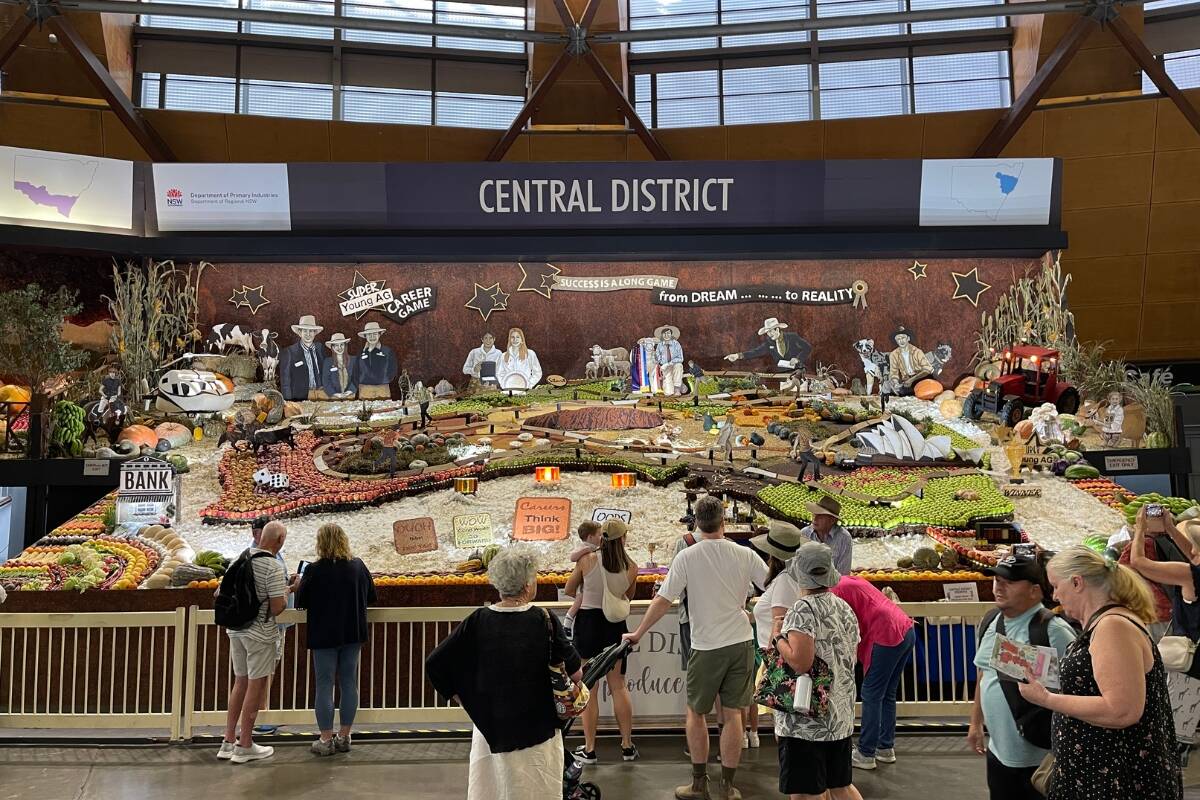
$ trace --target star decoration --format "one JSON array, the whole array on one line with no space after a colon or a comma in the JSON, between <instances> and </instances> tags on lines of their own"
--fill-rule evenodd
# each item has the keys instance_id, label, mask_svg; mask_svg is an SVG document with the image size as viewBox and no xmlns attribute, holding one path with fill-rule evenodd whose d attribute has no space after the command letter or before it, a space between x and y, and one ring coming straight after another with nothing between
<instances>
[{"instance_id":1,"label":"star decoration","mask_svg":"<svg viewBox=\"0 0 1200 800\"><path fill-rule=\"evenodd\" d=\"M980 281L977 274L977 268L973 268L969 273L951 273L956 283L956 289L952 299L967 299L977 308L979 298L984 292L991 288L991 285Z\"/></svg>"},{"instance_id":2,"label":"star decoration","mask_svg":"<svg viewBox=\"0 0 1200 800\"><path fill-rule=\"evenodd\" d=\"M247 289L245 295L246 303L249 308L252 315L256 314L259 309L270 302L263 294L263 285Z\"/></svg>"},{"instance_id":3,"label":"star decoration","mask_svg":"<svg viewBox=\"0 0 1200 800\"><path fill-rule=\"evenodd\" d=\"M551 291L555 283L555 277L562 271L558 268L548 263L529 268L524 264L520 264L523 276L517 291L531 291L539 294L548 299L551 297Z\"/></svg>"},{"instance_id":4,"label":"star decoration","mask_svg":"<svg viewBox=\"0 0 1200 800\"><path fill-rule=\"evenodd\" d=\"M264 286L260 285L256 287L249 287L243 284L240 290L235 290L228 302L234 304L235 308L247 307L252 315L256 314L261 307L272 302L263 295Z\"/></svg>"},{"instance_id":5,"label":"star decoration","mask_svg":"<svg viewBox=\"0 0 1200 800\"><path fill-rule=\"evenodd\" d=\"M913 276L915 281L916 280L927 277L926 272L927 265L914 260L913 265L908 270Z\"/></svg>"},{"instance_id":6,"label":"star decoration","mask_svg":"<svg viewBox=\"0 0 1200 800\"><path fill-rule=\"evenodd\" d=\"M386 280L382 280L372 281L367 279L356 269L351 287L338 295L343 301L349 300L353 297L361 296L361 293L355 291L366 287L373 287L372 291L383 291L386 287ZM364 308L354 313L355 319L360 319L371 308Z\"/></svg>"},{"instance_id":7,"label":"star decoration","mask_svg":"<svg viewBox=\"0 0 1200 800\"><path fill-rule=\"evenodd\" d=\"M492 312L506 310L509 295L502 292L498 282L489 287L484 287L477 283L474 284L474 295L471 300L466 303L464 307L477 310L486 322Z\"/></svg>"}]
</instances>

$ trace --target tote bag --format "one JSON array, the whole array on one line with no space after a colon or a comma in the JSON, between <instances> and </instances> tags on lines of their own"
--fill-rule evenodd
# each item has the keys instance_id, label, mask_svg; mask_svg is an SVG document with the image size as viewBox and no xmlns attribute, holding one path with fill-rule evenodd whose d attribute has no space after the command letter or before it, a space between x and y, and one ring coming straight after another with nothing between
<instances>
[{"instance_id":1,"label":"tote bag","mask_svg":"<svg viewBox=\"0 0 1200 800\"><path fill-rule=\"evenodd\" d=\"M581 683L577 685L570 678L563 663L553 663L551 654L551 662L549 668L551 687L556 714L560 720L567 721L582 714L590 698L590 693L586 685ZM548 642L552 655L553 649L554 628L547 610L542 609L549 635Z\"/></svg>"},{"instance_id":2,"label":"tote bag","mask_svg":"<svg viewBox=\"0 0 1200 800\"><path fill-rule=\"evenodd\" d=\"M625 594L627 588L619 592L614 592L610 582L613 577L622 577L612 575L603 569L603 564L598 564L597 569L601 569L603 581L602 610L607 621L611 623L617 623L625 621L630 614L631 602Z\"/></svg>"}]
</instances>

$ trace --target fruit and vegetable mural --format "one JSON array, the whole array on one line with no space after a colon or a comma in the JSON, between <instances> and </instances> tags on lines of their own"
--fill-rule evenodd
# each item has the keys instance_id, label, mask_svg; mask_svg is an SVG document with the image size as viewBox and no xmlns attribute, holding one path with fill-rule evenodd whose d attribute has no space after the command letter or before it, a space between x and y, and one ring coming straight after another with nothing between
<instances>
[{"instance_id":1,"label":"fruit and vegetable mural","mask_svg":"<svg viewBox=\"0 0 1200 800\"><path fill-rule=\"evenodd\" d=\"M1109 446L1172 446L1170 372L1141 373L1074 337L1065 274L1058 260L930 260L920 282L898 261L821 263L832 281L872 274L869 305L741 302L734 306L653 304L647 287L609 292L522 290L515 264L284 267L273 284L261 264L113 266L108 343L87 353L64 342L42 348L36 364L18 365L18 353L0 353L0 416L5 446L18 455L103 459L156 458L183 479L177 522L117 523L124 492L108 495L0 567L0 586L12 591L212 588L249 541L249 523L266 515L290 526L286 561L313 560L315 530L326 521L341 523L382 587L483 588L494 553L512 544L513 507L526 495L571 499L572 528L598 508L625 509L632 517L628 544L649 592L668 564L658 562L692 523L692 504L705 493L725 502L729 537L745 543L774 518L802 527L811 522L810 504L833 496L854 539L858 574L912 596L918 585L976 581L1018 541L1053 549L1082 541L1094 546L1131 521L1143 503L1161 503L1179 520L1200 515L1200 505L1188 498L1132 494L1100 473L1088 456ZM778 284L783 273L817 269L810 262L636 264L638 274L661 273L687 286ZM661 326L677 328L685 362L680 394L665 395L630 375L659 368L640 342ZM16 315L42 330L60 329L77 307L73 295L27 288L8 293L0 307L42 306ZM470 367L486 358L530 360L541 360L536 386L503 392ZM391 523L420 515L433 518L438 547L420 554L395 551ZM540 584L562 585L571 571L571 541L542 543ZM493 286L486 323L460 301L465 269ZM454 520L469 515L490 517L489 544L458 546ZM612 280L636 265L562 265L558 273ZM953 275L971 271L987 289L972 304L952 296ZM305 380L306 391L280 392L282 370ZM412 293L415 319L401 309L410 283L437 290ZM472 350L485 330L495 330L497 351ZM985 526L1009 526L1013 535L998 540L980 533ZM320 334L293 342L287 328ZM266 303L241 302L248 286Z\"/></svg>"}]
</instances>

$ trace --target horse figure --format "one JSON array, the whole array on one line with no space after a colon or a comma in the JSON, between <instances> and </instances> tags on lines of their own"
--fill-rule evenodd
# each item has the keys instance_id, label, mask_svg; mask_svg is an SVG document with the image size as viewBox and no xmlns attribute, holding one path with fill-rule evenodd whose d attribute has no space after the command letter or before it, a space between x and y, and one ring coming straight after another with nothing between
<instances>
[{"instance_id":1,"label":"horse figure","mask_svg":"<svg viewBox=\"0 0 1200 800\"><path fill-rule=\"evenodd\" d=\"M82 443L86 444L89 440L93 443L97 443L96 433L104 431L111 447L115 447L119 433L123 428L129 411L123 401L118 398L109 401L106 408L100 412L101 400L93 401L85 405L85 430Z\"/></svg>"}]
</instances>

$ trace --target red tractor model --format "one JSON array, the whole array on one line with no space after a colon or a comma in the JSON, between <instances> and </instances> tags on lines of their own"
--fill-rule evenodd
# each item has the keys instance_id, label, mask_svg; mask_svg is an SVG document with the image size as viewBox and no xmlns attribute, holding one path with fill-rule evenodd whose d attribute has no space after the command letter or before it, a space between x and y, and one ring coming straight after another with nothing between
<instances>
[{"instance_id":1,"label":"red tractor model","mask_svg":"<svg viewBox=\"0 0 1200 800\"><path fill-rule=\"evenodd\" d=\"M1059 379L1059 354L1056 350L1030 345L1018 345L1007 349L1002 355L1000 376L989 383L986 389L974 389L965 400L963 415L973 420L980 420L985 411L997 416L1001 424L1012 427L1025 417L1026 409L1046 403L1053 403L1060 413L1073 414L1079 409L1080 399L1077 390L1068 383Z\"/></svg>"}]
</instances>

